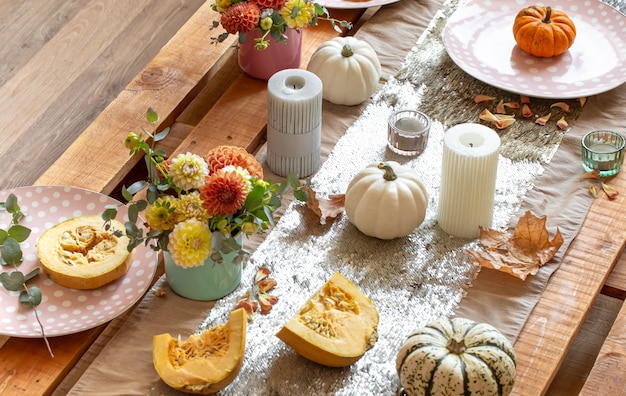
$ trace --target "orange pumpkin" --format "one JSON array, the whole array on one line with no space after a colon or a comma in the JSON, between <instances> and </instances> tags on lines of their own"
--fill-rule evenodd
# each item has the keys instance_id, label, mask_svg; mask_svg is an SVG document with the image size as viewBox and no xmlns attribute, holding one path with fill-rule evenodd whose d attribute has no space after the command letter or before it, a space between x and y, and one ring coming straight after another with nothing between
<instances>
[{"instance_id":1,"label":"orange pumpkin","mask_svg":"<svg viewBox=\"0 0 626 396\"><path fill-rule=\"evenodd\" d=\"M548 58L562 54L570 48L573 43L576 36L576 29L574 24L567 14L562 11L553 9L549 6L542 6L534 5L522 9L516 16L513 27L514 38L520 48L525 51L535 56Z\"/></svg>"}]
</instances>

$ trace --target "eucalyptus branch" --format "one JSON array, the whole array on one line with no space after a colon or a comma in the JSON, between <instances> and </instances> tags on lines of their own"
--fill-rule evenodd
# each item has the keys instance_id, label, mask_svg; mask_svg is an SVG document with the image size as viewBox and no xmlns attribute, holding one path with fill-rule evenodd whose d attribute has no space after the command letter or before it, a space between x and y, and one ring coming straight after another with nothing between
<instances>
[{"instance_id":1,"label":"eucalyptus branch","mask_svg":"<svg viewBox=\"0 0 626 396\"><path fill-rule=\"evenodd\" d=\"M37 267L25 275L17 268L23 261L23 255L20 244L30 236L31 230L19 224L19 222L24 216L17 202L17 198L14 194L10 194L5 202L0 203L0 208L5 210L12 215L12 220L8 230L0 230L0 261L3 266L10 266L15 269L10 272L4 272L0 273L0 282L6 290L17 292L21 290L19 297L19 302L26 306L32 307L42 335L51 356L54 357L51 347L45 333L44 327L40 319L36 307L42 302L42 294L40 289L36 286L28 287L27 282L39 274L41 268Z\"/></svg>"}]
</instances>

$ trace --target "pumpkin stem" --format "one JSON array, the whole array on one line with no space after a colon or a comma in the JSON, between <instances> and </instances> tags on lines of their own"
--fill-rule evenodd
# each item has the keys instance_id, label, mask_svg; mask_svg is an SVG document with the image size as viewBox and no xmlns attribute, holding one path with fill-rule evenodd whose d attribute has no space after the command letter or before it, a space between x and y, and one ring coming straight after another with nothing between
<instances>
[{"instance_id":1,"label":"pumpkin stem","mask_svg":"<svg viewBox=\"0 0 626 396\"><path fill-rule=\"evenodd\" d=\"M352 49L350 45L345 43L342 49L341 54L344 57L350 57L354 54Z\"/></svg>"},{"instance_id":2,"label":"pumpkin stem","mask_svg":"<svg viewBox=\"0 0 626 396\"><path fill-rule=\"evenodd\" d=\"M378 169L384 170L386 172L383 174L383 178L388 181L392 181L397 179L397 176L393 169L388 163L382 162L378 164Z\"/></svg>"},{"instance_id":3,"label":"pumpkin stem","mask_svg":"<svg viewBox=\"0 0 626 396\"><path fill-rule=\"evenodd\" d=\"M463 339L459 340L455 339L456 338L451 338L448 342L446 346L446 347L450 352L458 355L464 353L466 346Z\"/></svg>"},{"instance_id":4,"label":"pumpkin stem","mask_svg":"<svg viewBox=\"0 0 626 396\"><path fill-rule=\"evenodd\" d=\"M546 15L544 19L542 21L543 23L547 23L547 24L551 23L551 8L552 7L548 6L546 8Z\"/></svg>"}]
</instances>

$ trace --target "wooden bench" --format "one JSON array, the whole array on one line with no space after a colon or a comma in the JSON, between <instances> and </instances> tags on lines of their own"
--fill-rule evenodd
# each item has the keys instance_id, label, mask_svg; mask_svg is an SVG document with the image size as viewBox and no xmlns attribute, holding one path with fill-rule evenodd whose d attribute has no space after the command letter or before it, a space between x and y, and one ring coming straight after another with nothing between
<instances>
[{"instance_id":1,"label":"wooden bench","mask_svg":"<svg viewBox=\"0 0 626 396\"><path fill-rule=\"evenodd\" d=\"M594 365L579 395L587 395L591 396L602 395L613 396L626 395L626 302L624 302L605 341L602 346Z\"/></svg>"}]
</instances>

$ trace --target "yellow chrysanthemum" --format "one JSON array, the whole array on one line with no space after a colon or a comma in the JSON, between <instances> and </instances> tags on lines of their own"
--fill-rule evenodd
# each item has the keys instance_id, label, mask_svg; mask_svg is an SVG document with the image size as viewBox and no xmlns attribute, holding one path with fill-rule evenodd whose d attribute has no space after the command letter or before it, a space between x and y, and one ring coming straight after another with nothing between
<instances>
[{"instance_id":1,"label":"yellow chrysanthemum","mask_svg":"<svg viewBox=\"0 0 626 396\"><path fill-rule=\"evenodd\" d=\"M171 230L173 229L178 219L176 212L176 199L171 196L164 196L159 198L152 204L148 205L145 212L145 217L148 224L151 229L160 231Z\"/></svg>"},{"instance_id":2,"label":"yellow chrysanthemum","mask_svg":"<svg viewBox=\"0 0 626 396\"><path fill-rule=\"evenodd\" d=\"M204 184L204 180L209 172L207 163L203 158L195 154L189 153L184 154L180 154L173 159L169 169L169 174L174 184L186 191L198 188Z\"/></svg>"},{"instance_id":3,"label":"yellow chrysanthemum","mask_svg":"<svg viewBox=\"0 0 626 396\"><path fill-rule=\"evenodd\" d=\"M279 11L287 26L293 29L299 29L308 26L311 22L315 14L315 4L306 0L288 0ZM299 10L295 16L293 14L294 10L299 7Z\"/></svg>"},{"instance_id":4,"label":"yellow chrysanthemum","mask_svg":"<svg viewBox=\"0 0 626 396\"><path fill-rule=\"evenodd\" d=\"M211 234L207 224L196 219L189 219L177 224L169 236L168 248L173 260L179 267L188 268L202 265L209 256L211 251Z\"/></svg>"},{"instance_id":5,"label":"yellow chrysanthemum","mask_svg":"<svg viewBox=\"0 0 626 396\"><path fill-rule=\"evenodd\" d=\"M188 219L195 218L200 221L204 222L208 221L209 216L208 212L204 209L202 200L200 196L199 192L195 191L188 194L183 195L178 199L177 206L177 212L179 216L180 222Z\"/></svg>"}]
</instances>

